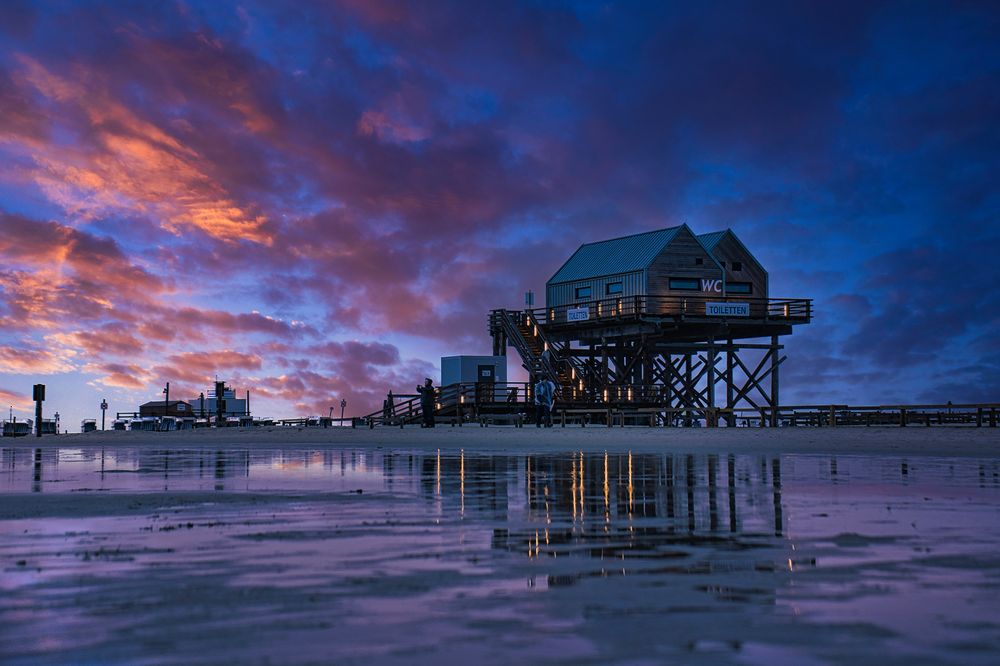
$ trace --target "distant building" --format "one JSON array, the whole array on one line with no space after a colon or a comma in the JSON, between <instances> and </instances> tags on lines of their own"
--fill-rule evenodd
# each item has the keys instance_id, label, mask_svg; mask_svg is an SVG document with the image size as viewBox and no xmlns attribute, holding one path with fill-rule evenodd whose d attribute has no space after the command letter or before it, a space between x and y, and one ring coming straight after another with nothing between
<instances>
[{"instance_id":1,"label":"distant building","mask_svg":"<svg viewBox=\"0 0 1000 666\"><path fill-rule=\"evenodd\" d=\"M222 412L222 416L244 416L249 414L248 407L248 400L244 398L237 398L234 390L226 386L222 397L224 402ZM216 415L217 397L215 388L210 388L204 394L203 407L201 397L196 397L189 401L194 415L200 417L203 409L206 417Z\"/></svg>"},{"instance_id":2,"label":"distant building","mask_svg":"<svg viewBox=\"0 0 1000 666\"><path fill-rule=\"evenodd\" d=\"M189 416L193 415L192 405L188 402L184 401L160 401L151 401L140 405L139 413L140 417L171 416Z\"/></svg>"},{"instance_id":3,"label":"distant building","mask_svg":"<svg viewBox=\"0 0 1000 666\"><path fill-rule=\"evenodd\" d=\"M482 356L462 355L462 356L441 357L441 386L445 386L458 383L505 383L507 379L507 356Z\"/></svg>"}]
</instances>

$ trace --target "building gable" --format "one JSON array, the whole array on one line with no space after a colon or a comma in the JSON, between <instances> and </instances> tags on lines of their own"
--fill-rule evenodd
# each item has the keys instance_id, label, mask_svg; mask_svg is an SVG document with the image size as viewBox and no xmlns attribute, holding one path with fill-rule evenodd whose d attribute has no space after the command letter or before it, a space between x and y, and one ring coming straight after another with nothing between
<instances>
[{"instance_id":1,"label":"building gable","mask_svg":"<svg viewBox=\"0 0 1000 666\"><path fill-rule=\"evenodd\" d=\"M739 286L752 285L749 292L740 292L755 297L768 297L768 273L756 258L739 239L730 228L723 231L700 235L699 238L724 268L727 284L732 282L734 287Z\"/></svg>"},{"instance_id":2,"label":"building gable","mask_svg":"<svg viewBox=\"0 0 1000 666\"><path fill-rule=\"evenodd\" d=\"M647 280L646 293L652 296L673 294L679 291L709 292L714 293L722 291L723 270L713 256L685 223L655 258L647 270ZM687 280L694 288L681 290L676 287L677 280Z\"/></svg>"}]
</instances>

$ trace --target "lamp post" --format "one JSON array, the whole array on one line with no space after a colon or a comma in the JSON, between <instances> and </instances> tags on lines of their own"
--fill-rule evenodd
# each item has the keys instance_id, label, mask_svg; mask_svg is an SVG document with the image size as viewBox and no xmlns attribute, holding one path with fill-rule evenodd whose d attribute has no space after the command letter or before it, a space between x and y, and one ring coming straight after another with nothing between
<instances>
[{"instance_id":1,"label":"lamp post","mask_svg":"<svg viewBox=\"0 0 1000 666\"><path fill-rule=\"evenodd\" d=\"M341 425L343 424L344 414L347 403L346 399L342 399L340 403L341 411Z\"/></svg>"},{"instance_id":2,"label":"lamp post","mask_svg":"<svg viewBox=\"0 0 1000 666\"><path fill-rule=\"evenodd\" d=\"M101 430L104 431L105 429L105 417L108 406L106 399L102 399L100 406L102 413L102 423Z\"/></svg>"},{"instance_id":3,"label":"lamp post","mask_svg":"<svg viewBox=\"0 0 1000 666\"><path fill-rule=\"evenodd\" d=\"M165 396L164 407L164 412L163 416L167 416L168 405L169 401L169 386L170 386L169 382L166 382L166 387L162 390Z\"/></svg>"}]
</instances>

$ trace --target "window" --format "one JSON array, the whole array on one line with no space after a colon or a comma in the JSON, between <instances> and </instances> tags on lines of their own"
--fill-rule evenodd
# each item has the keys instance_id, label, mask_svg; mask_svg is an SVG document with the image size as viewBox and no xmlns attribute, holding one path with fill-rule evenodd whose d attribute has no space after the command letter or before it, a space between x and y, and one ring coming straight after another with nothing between
<instances>
[{"instance_id":1,"label":"window","mask_svg":"<svg viewBox=\"0 0 1000 666\"><path fill-rule=\"evenodd\" d=\"M742 263L737 261L733 261L732 264L732 271L734 272L738 272L742 271Z\"/></svg>"},{"instance_id":2,"label":"window","mask_svg":"<svg viewBox=\"0 0 1000 666\"><path fill-rule=\"evenodd\" d=\"M623 282L613 282L606 285L606 295L623 294Z\"/></svg>"},{"instance_id":3,"label":"window","mask_svg":"<svg viewBox=\"0 0 1000 666\"><path fill-rule=\"evenodd\" d=\"M752 294L752 283L748 282L727 282L726 287L726 292L729 294Z\"/></svg>"},{"instance_id":4,"label":"window","mask_svg":"<svg viewBox=\"0 0 1000 666\"><path fill-rule=\"evenodd\" d=\"M704 264L703 259L702 257L695 257L694 263L699 266Z\"/></svg>"},{"instance_id":5,"label":"window","mask_svg":"<svg viewBox=\"0 0 1000 666\"><path fill-rule=\"evenodd\" d=\"M727 268L726 267L726 261L720 261L720 264L723 269Z\"/></svg>"},{"instance_id":6,"label":"window","mask_svg":"<svg viewBox=\"0 0 1000 666\"><path fill-rule=\"evenodd\" d=\"M699 284L697 278L669 278L669 288L672 290L676 290L699 291Z\"/></svg>"},{"instance_id":7,"label":"window","mask_svg":"<svg viewBox=\"0 0 1000 666\"><path fill-rule=\"evenodd\" d=\"M592 292L590 285L583 287L577 287L575 290L575 295L576 299L584 299L591 298Z\"/></svg>"}]
</instances>

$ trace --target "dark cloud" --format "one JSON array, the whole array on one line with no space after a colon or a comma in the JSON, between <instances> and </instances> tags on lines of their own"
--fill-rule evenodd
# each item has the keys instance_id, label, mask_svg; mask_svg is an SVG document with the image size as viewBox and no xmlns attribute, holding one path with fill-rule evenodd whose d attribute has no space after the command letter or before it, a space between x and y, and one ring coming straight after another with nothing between
<instances>
[{"instance_id":1,"label":"dark cloud","mask_svg":"<svg viewBox=\"0 0 1000 666\"><path fill-rule=\"evenodd\" d=\"M502 4L491 2L371 2L62 4L3 3L0 15L0 155L6 165L0 214L0 342L42 368L84 368L106 385L136 391L171 377L192 390L221 368L279 403L318 411L334 393L373 407L394 381L405 387L431 369L414 357L487 348L484 318L490 307L519 305L524 289L541 291L544 281L580 243L687 221L699 232L732 226L770 271L772 296L814 296L818 321L793 336L783 377L811 400L954 391L956 376L991 386L971 368L992 366L996 336L995 261L1000 89L995 7L977 4L907 7L886 3L733 3L723 6ZM983 359L946 369L942 356ZM31 355L51 344L53 360Z\"/></svg>"}]
</instances>

